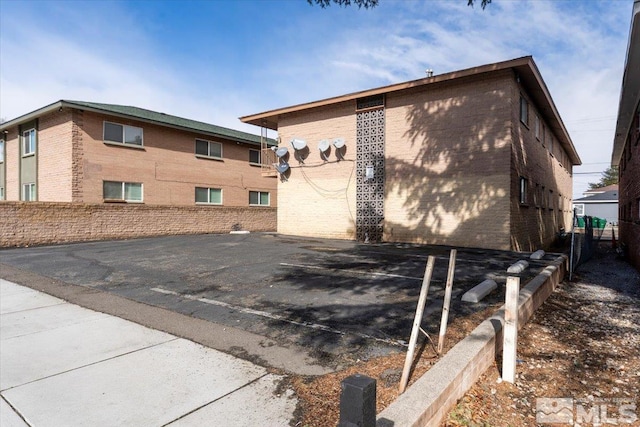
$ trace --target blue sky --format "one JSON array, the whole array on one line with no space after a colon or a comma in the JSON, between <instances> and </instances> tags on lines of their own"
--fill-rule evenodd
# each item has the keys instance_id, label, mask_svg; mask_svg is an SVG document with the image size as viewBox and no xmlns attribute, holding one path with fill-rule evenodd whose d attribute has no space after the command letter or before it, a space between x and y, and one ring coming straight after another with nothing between
<instances>
[{"instance_id":1,"label":"blue sky","mask_svg":"<svg viewBox=\"0 0 640 427\"><path fill-rule=\"evenodd\" d=\"M30 1L0 0L0 118L11 119L61 99L132 105L256 133L260 129L240 123L239 116L422 77L428 67L437 74L532 54L585 165L575 169L574 195L578 196L600 175L583 173L605 170L610 159L633 0L532 0L495 0L485 9L468 7L465 0L380 0L379 6L370 10L333 6L325 9L307 4L306 0L114 1Z\"/></svg>"}]
</instances>

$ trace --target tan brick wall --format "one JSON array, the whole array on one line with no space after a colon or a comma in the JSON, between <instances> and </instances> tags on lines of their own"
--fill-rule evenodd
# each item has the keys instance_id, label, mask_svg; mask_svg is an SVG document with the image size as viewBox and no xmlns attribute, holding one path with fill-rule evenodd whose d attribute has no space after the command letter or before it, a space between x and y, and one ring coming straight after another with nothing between
<instances>
[{"instance_id":1,"label":"tan brick wall","mask_svg":"<svg viewBox=\"0 0 640 427\"><path fill-rule=\"evenodd\" d=\"M72 130L71 111L65 110L40 117L38 125L38 131L37 164L38 168L37 177L37 185L38 201L72 202Z\"/></svg>"},{"instance_id":2,"label":"tan brick wall","mask_svg":"<svg viewBox=\"0 0 640 427\"><path fill-rule=\"evenodd\" d=\"M18 132L17 128L8 129L9 133L5 137L6 163L5 162L6 178L6 188L5 192L6 196L6 200L20 200L19 175L19 170L20 152Z\"/></svg>"},{"instance_id":3,"label":"tan brick wall","mask_svg":"<svg viewBox=\"0 0 640 427\"><path fill-rule=\"evenodd\" d=\"M542 248L549 249L561 227L568 231L571 229L572 168L563 149L547 123L543 119L536 107L523 89L514 82L511 91L511 100L513 123L513 141L511 157L511 191L513 195L511 199L511 245L513 250L532 251ZM520 120L520 98L521 94L529 101L529 126L525 126ZM527 203L519 204L520 176L528 179ZM535 117L540 117L541 122L540 139L535 136ZM553 146L548 142L553 135ZM547 132L542 137L543 129Z\"/></svg>"},{"instance_id":4,"label":"tan brick wall","mask_svg":"<svg viewBox=\"0 0 640 427\"><path fill-rule=\"evenodd\" d=\"M509 231L510 104L503 99L508 96L507 73L487 79L430 87L427 92L388 96L386 111L386 129L385 240L488 247L506 249L510 248ZM355 238L355 191L356 127L355 102L352 101L281 117L278 130L282 143L291 149L289 143L293 137L305 139L309 147L309 156L302 165L291 155L291 173L287 181L279 183L278 190L282 202L278 208L278 231L287 234L351 239ZM321 161L317 147L320 139L345 137L347 145L347 161L332 162Z\"/></svg>"},{"instance_id":5,"label":"tan brick wall","mask_svg":"<svg viewBox=\"0 0 640 427\"><path fill-rule=\"evenodd\" d=\"M620 163L619 196L619 240L625 246L627 254L632 265L640 271L640 141L635 139L637 136L633 133L627 138L623 155L624 160Z\"/></svg>"},{"instance_id":6,"label":"tan brick wall","mask_svg":"<svg viewBox=\"0 0 640 427\"><path fill-rule=\"evenodd\" d=\"M249 191L268 191L271 195L271 207L277 206L277 182L274 177L261 177L260 167L249 165L249 148L260 149L257 147L218 140L223 143L223 161L195 158L195 138L214 141L215 139L194 133L123 119L114 118L85 111L79 124L78 145L82 153L82 201L86 203L102 203L103 180L143 183L145 204L175 205L195 205L195 187L222 188L224 206L248 206ZM103 120L121 124L141 127L144 131L144 147L140 149L103 143Z\"/></svg>"},{"instance_id":7,"label":"tan brick wall","mask_svg":"<svg viewBox=\"0 0 640 427\"><path fill-rule=\"evenodd\" d=\"M279 135L281 139L281 146L289 147L291 171L287 181L278 182L278 197L286 202L278 204L278 233L329 238L355 239L356 191L355 161L356 157L356 118L354 112L354 103L348 102L304 114L295 114L284 117L279 124ZM338 137L344 138L346 142L345 160L337 161L333 147L326 163L321 159L318 144L321 139L332 139ZM290 142L293 137L305 139L308 146L308 156L302 165L295 157Z\"/></svg>"},{"instance_id":8,"label":"tan brick wall","mask_svg":"<svg viewBox=\"0 0 640 427\"><path fill-rule=\"evenodd\" d=\"M387 95L386 122L386 161L387 177L385 185L385 240L502 249L509 249L509 199L510 107L508 102L510 73L502 73L483 79L465 80L457 83L429 86L413 93Z\"/></svg>"},{"instance_id":9,"label":"tan brick wall","mask_svg":"<svg viewBox=\"0 0 640 427\"><path fill-rule=\"evenodd\" d=\"M276 209L259 207L241 208L237 207L181 206L159 206L124 204L119 205L109 204L54 203L46 202L7 202L0 202L0 247L25 246L72 242L152 236L186 234L229 233L237 223L241 229L255 232L276 231Z\"/></svg>"}]
</instances>

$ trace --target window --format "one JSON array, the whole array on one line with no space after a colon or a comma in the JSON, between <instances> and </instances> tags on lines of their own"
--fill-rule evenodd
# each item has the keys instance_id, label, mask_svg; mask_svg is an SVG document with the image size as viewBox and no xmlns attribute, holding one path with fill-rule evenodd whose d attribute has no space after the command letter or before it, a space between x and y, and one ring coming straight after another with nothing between
<instances>
[{"instance_id":1,"label":"window","mask_svg":"<svg viewBox=\"0 0 640 427\"><path fill-rule=\"evenodd\" d=\"M195 187L195 199L196 203L222 205L222 189Z\"/></svg>"},{"instance_id":2,"label":"window","mask_svg":"<svg viewBox=\"0 0 640 427\"><path fill-rule=\"evenodd\" d=\"M28 184L23 184L22 189L22 200L25 201L35 201L36 199L36 187L35 183L26 183Z\"/></svg>"},{"instance_id":3,"label":"window","mask_svg":"<svg viewBox=\"0 0 640 427\"><path fill-rule=\"evenodd\" d=\"M584 204L575 204L574 207L574 211L575 209L576 216L584 216Z\"/></svg>"},{"instance_id":4,"label":"window","mask_svg":"<svg viewBox=\"0 0 640 427\"><path fill-rule=\"evenodd\" d=\"M196 139L196 143L195 152L197 156L201 156L220 159L222 156L222 144L218 142L214 142L203 140Z\"/></svg>"},{"instance_id":5,"label":"window","mask_svg":"<svg viewBox=\"0 0 640 427\"><path fill-rule=\"evenodd\" d=\"M108 122L104 121L104 127L103 138L105 142L115 143L127 145L139 146L143 146L143 130L142 128Z\"/></svg>"},{"instance_id":6,"label":"window","mask_svg":"<svg viewBox=\"0 0 640 427\"><path fill-rule=\"evenodd\" d=\"M35 154L36 146L36 134L35 129L31 129L23 132L23 156L31 155Z\"/></svg>"},{"instance_id":7,"label":"window","mask_svg":"<svg viewBox=\"0 0 640 427\"><path fill-rule=\"evenodd\" d=\"M5 200L5 198L4 187L0 187L0 200Z\"/></svg>"},{"instance_id":8,"label":"window","mask_svg":"<svg viewBox=\"0 0 640 427\"><path fill-rule=\"evenodd\" d=\"M135 183L111 181L103 181L103 199L106 201L142 202L143 198L143 189L141 183Z\"/></svg>"},{"instance_id":9,"label":"window","mask_svg":"<svg viewBox=\"0 0 640 427\"><path fill-rule=\"evenodd\" d=\"M249 206L270 206L270 196L268 192L254 191L249 191Z\"/></svg>"},{"instance_id":10,"label":"window","mask_svg":"<svg viewBox=\"0 0 640 427\"><path fill-rule=\"evenodd\" d=\"M548 209L551 210L555 209L555 199L553 195L553 191L551 190L549 190L549 194Z\"/></svg>"},{"instance_id":11,"label":"window","mask_svg":"<svg viewBox=\"0 0 640 427\"><path fill-rule=\"evenodd\" d=\"M551 135L550 133L548 142L549 146L549 151L552 156L554 156L554 139L552 133Z\"/></svg>"},{"instance_id":12,"label":"window","mask_svg":"<svg viewBox=\"0 0 640 427\"><path fill-rule=\"evenodd\" d=\"M527 199L528 181L525 177L520 177L520 183L519 200L520 204L525 204L527 203Z\"/></svg>"},{"instance_id":13,"label":"window","mask_svg":"<svg viewBox=\"0 0 640 427\"><path fill-rule=\"evenodd\" d=\"M521 96L520 101L520 118L521 122L527 126L528 128L529 120L528 103L525 98Z\"/></svg>"},{"instance_id":14,"label":"window","mask_svg":"<svg viewBox=\"0 0 640 427\"><path fill-rule=\"evenodd\" d=\"M1 139L0 140L0 163L2 163L4 162L5 154L5 141Z\"/></svg>"},{"instance_id":15,"label":"window","mask_svg":"<svg viewBox=\"0 0 640 427\"><path fill-rule=\"evenodd\" d=\"M540 134L541 126L540 119L536 114L535 119L535 136L539 141L540 139Z\"/></svg>"},{"instance_id":16,"label":"window","mask_svg":"<svg viewBox=\"0 0 640 427\"><path fill-rule=\"evenodd\" d=\"M261 165L261 152L258 150L249 149L249 163L255 165Z\"/></svg>"}]
</instances>

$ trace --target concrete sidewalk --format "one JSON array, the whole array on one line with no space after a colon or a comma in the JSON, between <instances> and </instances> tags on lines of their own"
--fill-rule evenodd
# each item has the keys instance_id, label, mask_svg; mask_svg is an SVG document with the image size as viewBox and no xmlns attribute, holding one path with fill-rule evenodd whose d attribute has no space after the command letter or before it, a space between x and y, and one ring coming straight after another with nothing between
<instances>
[{"instance_id":1,"label":"concrete sidewalk","mask_svg":"<svg viewBox=\"0 0 640 427\"><path fill-rule=\"evenodd\" d=\"M83 308L19 285L0 279L0 423L3 427L20 426L201 426L205 425L234 426L286 426L292 418L297 402L292 392L279 387L283 377L268 373L266 369L201 345L115 317Z\"/></svg>"}]
</instances>

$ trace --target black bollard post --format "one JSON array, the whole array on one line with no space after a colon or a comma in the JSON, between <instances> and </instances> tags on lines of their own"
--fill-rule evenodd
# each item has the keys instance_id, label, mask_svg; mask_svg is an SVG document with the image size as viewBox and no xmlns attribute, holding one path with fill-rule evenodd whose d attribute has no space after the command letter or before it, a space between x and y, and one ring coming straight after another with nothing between
<instances>
[{"instance_id":1,"label":"black bollard post","mask_svg":"<svg viewBox=\"0 0 640 427\"><path fill-rule=\"evenodd\" d=\"M340 418L338 427L375 427L376 421L376 380L366 376L358 374L347 377L342 381L341 386L340 409Z\"/></svg>"}]
</instances>

